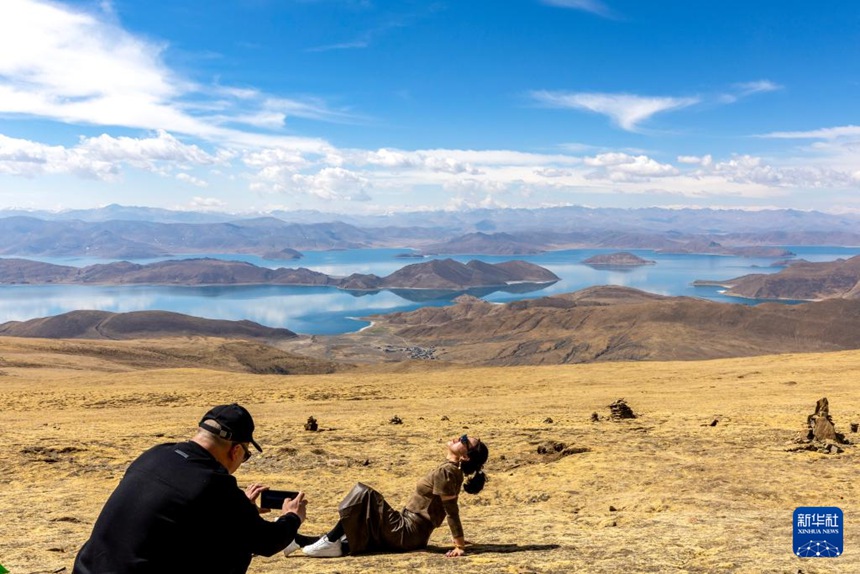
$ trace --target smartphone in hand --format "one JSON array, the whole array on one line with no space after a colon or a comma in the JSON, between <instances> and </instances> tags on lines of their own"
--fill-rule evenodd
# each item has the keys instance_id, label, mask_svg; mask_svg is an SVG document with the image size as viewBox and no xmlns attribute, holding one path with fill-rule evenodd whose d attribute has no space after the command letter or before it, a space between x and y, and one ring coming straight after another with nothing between
<instances>
[{"instance_id":1,"label":"smartphone in hand","mask_svg":"<svg viewBox=\"0 0 860 574\"><path fill-rule=\"evenodd\" d=\"M281 509L286 498L294 499L299 495L298 491L293 491L273 490L269 489L261 492L260 497L260 507L270 509Z\"/></svg>"}]
</instances>

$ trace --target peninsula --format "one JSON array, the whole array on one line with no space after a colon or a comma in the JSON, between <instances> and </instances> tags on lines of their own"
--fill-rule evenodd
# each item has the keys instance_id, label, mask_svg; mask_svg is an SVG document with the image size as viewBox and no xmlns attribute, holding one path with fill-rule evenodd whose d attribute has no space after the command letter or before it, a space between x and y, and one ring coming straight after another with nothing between
<instances>
[{"instance_id":1,"label":"peninsula","mask_svg":"<svg viewBox=\"0 0 860 574\"><path fill-rule=\"evenodd\" d=\"M726 288L726 295L746 298L784 300L819 300L836 298L851 299L860 299L860 255L847 259L840 259L830 262L817 262L799 261L776 273L770 274L751 274L727 280L698 280L692 283L696 286L718 286Z\"/></svg>"}]
</instances>

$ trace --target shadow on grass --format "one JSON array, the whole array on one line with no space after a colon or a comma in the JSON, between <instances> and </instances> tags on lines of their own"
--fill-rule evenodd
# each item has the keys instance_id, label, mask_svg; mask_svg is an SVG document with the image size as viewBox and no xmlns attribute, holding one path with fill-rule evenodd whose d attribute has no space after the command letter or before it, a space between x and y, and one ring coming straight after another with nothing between
<instances>
[{"instance_id":1,"label":"shadow on grass","mask_svg":"<svg viewBox=\"0 0 860 574\"><path fill-rule=\"evenodd\" d=\"M466 551L467 555L490 553L496 553L503 554L530 551L545 551L557 549L562 546L558 544L527 544L523 545L511 544L476 544L467 546ZM426 547L426 551L443 553L449 551L451 546L445 547L430 545Z\"/></svg>"}]
</instances>

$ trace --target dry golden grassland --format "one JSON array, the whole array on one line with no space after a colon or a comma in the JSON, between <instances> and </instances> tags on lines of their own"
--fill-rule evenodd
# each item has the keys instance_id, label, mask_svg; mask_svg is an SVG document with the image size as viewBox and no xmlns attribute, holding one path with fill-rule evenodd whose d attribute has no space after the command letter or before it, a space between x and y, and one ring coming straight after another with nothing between
<instances>
[{"instance_id":1,"label":"dry golden grassland","mask_svg":"<svg viewBox=\"0 0 860 574\"><path fill-rule=\"evenodd\" d=\"M258 480L275 488L303 488L311 502L303 533L321 534L335 523L337 502L359 480L378 488L396 508L405 503L417 479L443 459L445 439L465 432L480 436L490 446L489 482L480 496L461 495L461 514L470 548L463 559L445 559L450 537L446 525L435 531L427 551L315 560L301 555L254 558L250 573L432 572L661 572L815 573L860 572L859 447L849 446L840 455L789 451L820 397L828 397L836 429L855 440L848 423L860 421L860 351L692 362L588 364L546 367L456 368L435 365L395 372L363 368L340 374L304 376L250 375L202 369L144 369L111 364L110 358L60 358L33 345L19 348L0 338L0 386L4 453L0 460L0 562L13 574L68 572L101 507L132 459L153 444L190 438L202 413L215 404L238 401L252 410L264 453L256 455L235 474L241 486ZM837 559L799 559L792 554L792 513L797 506L839 506L845 514L845 554ZM639 417L617 422L607 420L609 404L623 396ZM537 447L549 442L588 450L566 456L537 454ZM319 420L320 432L306 432L302 427L311 414ZM403 424L388 422L397 414Z\"/></svg>"}]
</instances>

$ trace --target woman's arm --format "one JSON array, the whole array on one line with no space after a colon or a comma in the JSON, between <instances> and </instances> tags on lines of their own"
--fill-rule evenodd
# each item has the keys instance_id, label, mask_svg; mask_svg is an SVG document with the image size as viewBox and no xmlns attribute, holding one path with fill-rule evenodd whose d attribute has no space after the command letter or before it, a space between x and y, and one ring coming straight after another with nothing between
<instances>
[{"instance_id":1,"label":"woman's arm","mask_svg":"<svg viewBox=\"0 0 860 574\"><path fill-rule=\"evenodd\" d=\"M464 536L462 525L460 521L459 515L458 496L443 496L440 497L447 516L448 525L451 531L454 548L445 553L447 557L456 557L464 555L466 542Z\"/></svg>"}]
</instances>

